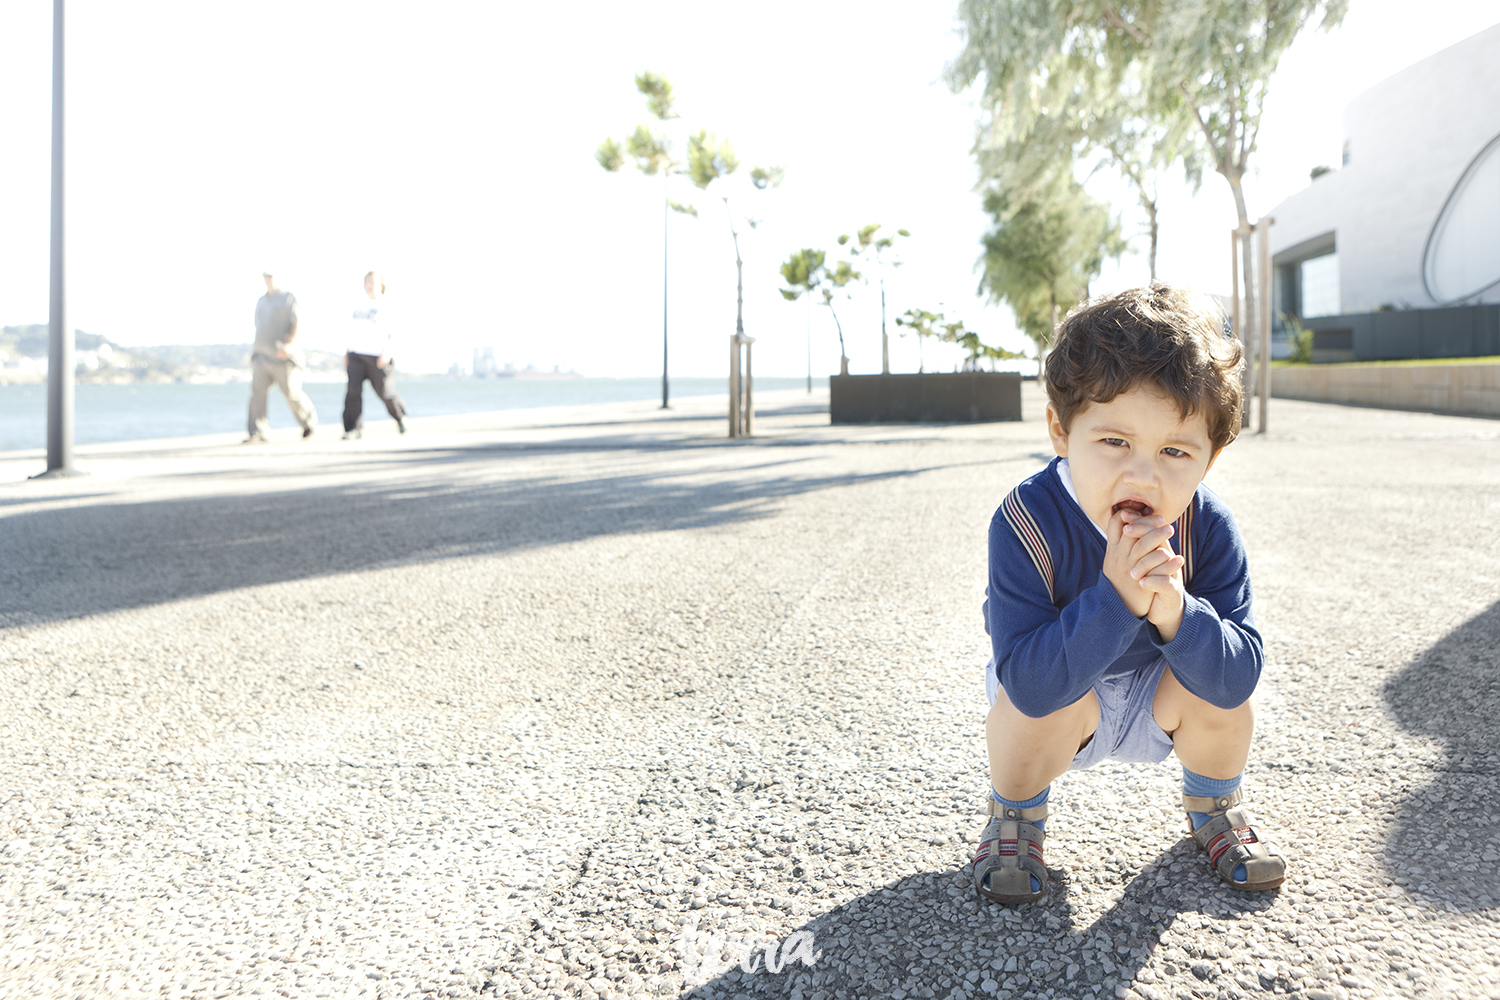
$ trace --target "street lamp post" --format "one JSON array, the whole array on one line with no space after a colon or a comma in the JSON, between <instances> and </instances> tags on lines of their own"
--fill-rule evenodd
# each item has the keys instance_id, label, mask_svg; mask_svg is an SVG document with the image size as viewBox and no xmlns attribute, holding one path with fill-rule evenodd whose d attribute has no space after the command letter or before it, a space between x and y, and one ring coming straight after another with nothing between
<instances>
[{"instance_id":1,"label":"street lamp post","mask_svg":"<svg viewBox=\"0 0 1500 1000\"><path fill-rule=\"evenodd\" d=\"M49 348L47 470L36 478L66 477L80 474L73 466L74 410L74 339L67 316L65 222L65 135L64 0L54 0L53 41L49 323Z\"/></svg>"},{"instance_id":2,"label":"street lamp post","mask_svg":"<svg viewBox=\"0 0 1500 1000\"><path fill-rule=\"evenodd\" d=\"M663 352L662 397L661 409L669 409L668 356L668 246L670 199L666 192L666 183L670 176L670 170L665 170L664 175L664 229L663 248L664 252L663 273Z\"/></svg>"},{"instance_id":3,"label":"street lamp post","mask_svg":"<svg viewBox=\"0 0 1500 1000\"><path fill-rule=\"evenodd\" d=\"M812 301L810 296L807 297L807 324L806 339L807 361L807 391L810 395L813 391L812 378L811 347L810 332L810 324Z\"/></svg>"}]
</instances>

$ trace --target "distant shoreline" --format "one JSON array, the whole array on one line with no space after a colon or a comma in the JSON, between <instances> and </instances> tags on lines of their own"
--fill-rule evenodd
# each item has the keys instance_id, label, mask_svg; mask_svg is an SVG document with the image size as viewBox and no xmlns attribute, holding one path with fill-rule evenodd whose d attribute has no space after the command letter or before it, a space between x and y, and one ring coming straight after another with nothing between
<instances>
[{"instance_id":1,"label":"distant shoreline","mask_svg":"<svg viewBox=\"0 0 1500 1000\"><path fill-rule=\"evenodd\" d=\"M141 382L125 383L81 383L75 387L75 445L194 436L215 433L246 433L249 386L245 383ZM400 376L397 385L416 428L428 417L602 403L661 401L661 377L495 378L441 375ZM46 446L46 383L0 386L0 452L27 450ZM303 384L318 413L321 434L339 434L346 382L339 372L334 378L308 377ZM670 385L671 399L727 394L725 377L673 376ZM295 427L283 398L273 389L269 413L272 432ZM756 390L805 389L806 378L757 376ZM369 390L365 393L364 422L373 428L390 421ZM814 380L819 389L827 389L827 377Z\"/></svg>"}]
</instances>

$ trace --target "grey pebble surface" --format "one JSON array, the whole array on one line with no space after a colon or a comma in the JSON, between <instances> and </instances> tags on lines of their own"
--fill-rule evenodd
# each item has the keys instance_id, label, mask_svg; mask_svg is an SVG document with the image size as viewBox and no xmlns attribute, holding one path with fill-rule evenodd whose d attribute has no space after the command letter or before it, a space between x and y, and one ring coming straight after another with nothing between
<instances>
[{"instance_id":1,"label":"grey pebble surface","mask_svg":"<svg viewBox=\"0 0 1500 1000\"><path fill-rule=\"evenodd\" d=\"M665 414L641 403L432 419L400 438L377 422L359 443L276 432L272 445L243 450L225 436L80 448L88 478L29 482L38 454L0 454L0 997L828 997L963 998L1500 998L1500 764L1500 422L1273 400L1271 434L1243 436L1209 474L1245 533L1268 655L1246 788L1249 805L1291 858L1292 876L1278 893L1240 894L1219 884L1185 830L1177 765L1103 765L1056 782L1046 850L1053 885L1044 903L1007 909L977 899L966 869L982 824L985 530L1003 493L1050 458L1036 386L1026 385L1025 422L971 426L828 427L825 394L766 393L755 440L724 441L721 399L683 400Z\"/></svg>"}]
</instances>

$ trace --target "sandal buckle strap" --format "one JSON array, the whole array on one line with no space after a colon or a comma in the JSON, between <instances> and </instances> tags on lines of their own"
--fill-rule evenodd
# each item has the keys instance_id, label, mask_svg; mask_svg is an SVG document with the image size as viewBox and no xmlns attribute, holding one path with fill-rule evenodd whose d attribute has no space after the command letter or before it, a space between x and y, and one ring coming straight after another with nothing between
<instances>
[{"instance_id":1,"label":"sandal buckle strap","mask_svg":"<svg viewBox=\"0 0 1500 1000\"><path fill-rule=\"evenodd\" d=\"M1206 846L1210 859L1211 864L1218 866L1220 859L1225 852L1236 846L1258 843L1259 838L1250 826L1238 826L1222 833L1212 839Z\"/></svg>"},{"instance_id":2,"label":"sandal buckle strap","mask_svg":"<svg viewBox=\"0 0 1500 1000\"><path fill-rule=\"evenodd\" d=\"M1004 805L989 798L988 803L987 815L1005 820L1015 820L1033 823L1038 820L1045 820L1048 815L1048 807L1045 803L1036 807L1021 809Z\"/></svg>"},{"instance_id":3,"label":"sandal buckle strap","mask_svg":"<svg viewBox=\"0 0 1500 1000\"><path fill-rule=\"evenodd\" d=\"M1192 796L1184 794L1182 798L1185 811L1203 813L1211 816L1219 814L1239 804L1243 798L1243 792L1241 788L1237 788L1227 795L1215 796Z\"/></svg>"}]
</instances>

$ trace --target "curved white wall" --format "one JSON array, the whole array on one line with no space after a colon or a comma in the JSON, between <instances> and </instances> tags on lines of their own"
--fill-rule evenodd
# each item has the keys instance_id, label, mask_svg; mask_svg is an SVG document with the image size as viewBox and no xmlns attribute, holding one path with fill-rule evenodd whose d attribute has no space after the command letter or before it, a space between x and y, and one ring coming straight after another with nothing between
<instances>
[{"instance_id":1,"label":"curved white wall","mask_svg":"<svg viewBox=\"0 0 1500 1000\"><path fill-rule=\"evenodd\" d=\"M1496 135L1460 178L1433 228L1424 257L1424 279L1428 293L1438 302L1455 302L1479 294L1500 281L1500 135Z\"/></svg>"},{"instance_id":2,"label":"curved white wall","mask_svg":"<svg viewBox=\"0 0 1500 1000\"><path fill-rule=\"evenodd\" d=\"M1342 312L1370 312L1385 304L1430 307L1449 303L1463 293L1465 303L1500 302L1500 285L1481 281L1500 257L1500 227L1487 222L1500 207L1500 158L1480 155L1500 133L1500 25L1494 26L1396 74L1357 97L1345 111L1346 166L1321 178L1273 209L1272 251L1275 255L1330 232L1336 234ZM1469 290L1445 298L1457 287Z\"/></svg>"}]
</instances>

